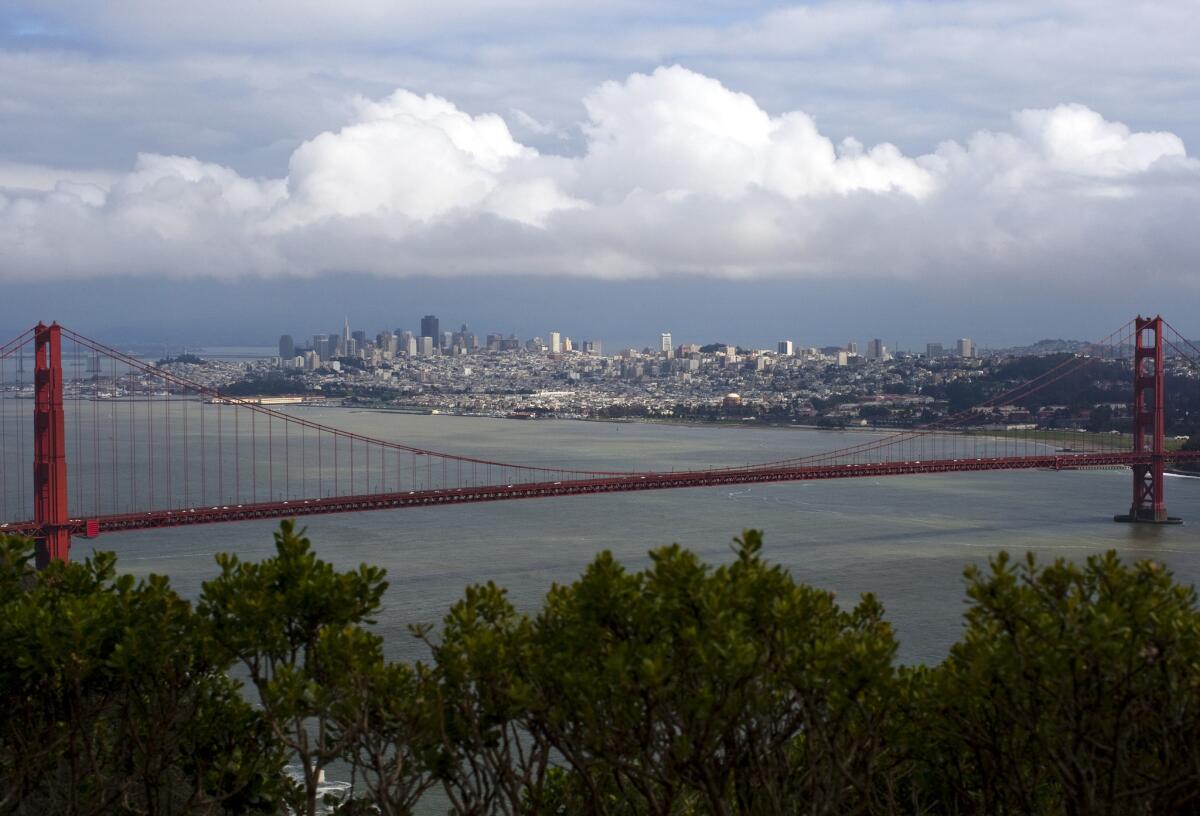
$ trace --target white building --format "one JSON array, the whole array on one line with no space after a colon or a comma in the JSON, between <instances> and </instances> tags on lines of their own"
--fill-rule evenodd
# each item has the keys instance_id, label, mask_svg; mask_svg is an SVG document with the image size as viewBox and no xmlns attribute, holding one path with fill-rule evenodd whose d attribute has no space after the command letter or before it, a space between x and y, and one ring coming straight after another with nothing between
<instances>
[{"instance_id":1,"label":"white building","mask_svg":"<svg viewBox=\"0 0 1200 816\"><path fill-rule=\"evenodd\" d=\"M962 338L957 341L957 352L959 357L966 358L970 358L974 357L974 346L971 338Z\"/></svg>"},{"instance_id":2,"label":"white building","mask_svg":"<svg viewBox=\"0 0 1200 816\"><path fill-rule=\"evenodd\" d=\"M673 351L673 344L671 332L663 332L661 335L661 343L660 348L661 352L669 354Z\"/></svg>"},{"instance_id":3,"label":"white building","mask_svg":"<svg viewBox=\"0 0 1200 816\"><path fill-rule=\"evenodd\" d=\"M777 350L778 354L785 356L794 356L794 346L792 341L788 340L782 340L784 341L779 341Z\"/></svg>"},{"instance_id":4,"label":"white building","mask_svg":"<svg viewBox=\"0 0 1200 816\"><path fill-rule=\"evenodd\" d=\"M562 349L561 333L557 331L551 331L549 334L549 352L555 354L561 353Z\"/></svg>"}]
</instances>

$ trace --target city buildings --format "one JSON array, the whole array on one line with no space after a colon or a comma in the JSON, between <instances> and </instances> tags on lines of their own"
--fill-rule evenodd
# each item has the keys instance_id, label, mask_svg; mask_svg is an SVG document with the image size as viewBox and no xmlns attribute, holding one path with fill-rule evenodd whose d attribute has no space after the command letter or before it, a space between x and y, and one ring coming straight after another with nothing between
<instances>
[{"instance_id":1,"label":"city buildings","mask_svg":"<svg viewBox=\"0 0 1200 816\"><path fill-rule=\"evenodd\" d=\"M598 339L573 342L563 331L548 332L548 342L494 332L478 337L464 324L456 331L441 331L437 316L426 315L420 325L434 335L387 329L373 334L349 328L348 316L336 334L313 334L311 348L299 348L292 335L280 335L275 374L295 379L297 391L316 399L345 399L351 404L394 405L468 413L549 412L562 416L691 416L786 417L795 422L878 423L884 414L904 423L940 410L939 398L928 393L958 379L975 377L988 370L995 353L980 362L972 338L959 338L956 347L928 342L923 356L891 353L880 337L868 342L865 356L858 356L855 345L800 348L791 340L777 340L769 349L720 344L685 343L673 348L673 333L661 331L657 348L627 348L607 358ZM238 364L214 368L214 388L237 379L253 379L252 367Z\"/></svg>"},{"instance_id":2,"label":"city buildings","mask_svg":"<svg viewBox=\"0 0 1200 816\"><path fill-rule=\"evenodd\" d=\"M420 330L420 337L439 338L439 325L438 318L433 315L426 315L421 319Z\"/></svg>"}]
</instances>

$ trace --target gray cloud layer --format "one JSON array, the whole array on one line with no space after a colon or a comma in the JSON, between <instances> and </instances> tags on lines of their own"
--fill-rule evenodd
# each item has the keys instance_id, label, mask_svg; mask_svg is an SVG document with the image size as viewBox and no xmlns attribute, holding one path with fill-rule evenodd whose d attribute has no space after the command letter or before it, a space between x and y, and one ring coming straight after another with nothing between
<instances>
[{"instance_id":1,"label":"gray cloud layer","mask_svg":"<svg viewBox=\"0 0 1200 816\"><path fill-rule=\"evenodd\" d=\"M382 0L157 3L152 0L13 0L0 10L0 280L65 279L114 274L225 278L363 271L382 276L421 274L842 278L987 279L1064 286L1105 287L1134 273L1145 281L1195 287L1199 237L1190 221L1200 195L1200 169L1184 146L1200 138L1200 19L1190 1L1129 5L1097 0L935 2L693 3L565 2L447 0L434 6Z\"/></svg>"}]
</instances>

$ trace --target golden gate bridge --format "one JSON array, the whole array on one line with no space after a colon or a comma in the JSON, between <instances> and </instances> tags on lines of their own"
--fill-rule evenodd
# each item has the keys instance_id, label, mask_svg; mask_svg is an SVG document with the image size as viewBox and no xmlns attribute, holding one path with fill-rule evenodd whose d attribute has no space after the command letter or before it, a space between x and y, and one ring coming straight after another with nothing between
<instances>
[{"instance_id":1,"label":"golden gate bridge","mask_svg":"<svg viewBox=\"0 0 1200 816\"><path fill-rule=\"evenodd\" d=\"M1073 355L1052 368L973 407L925 425L823 452L765 462L687 470L600 470L509 463L374 438L316 422L194 382L56 324L37 324L0 348L0 532L36 538L39 565L67 557L72 536L245 520L647 490L942 473L1044 469L1129 468L1132 472L1132 497L1128 512L1113 517L1120 522L1179 523L1167 513L1163 484L1166 467L1200 462L1200 451L1169 450L1165 435L1165 371L1168 352L1200 373L1200 350L1159 317L1137 317L1093 347L1101 353ZM1097 363L1120 364L1130 369L1129 434L1085 433L1050 437L1031 428L1002 433L979 429L981 416L1028 399ZM64 345L70 352L72 376L64 376ZM25 361L32 351L32 382L26 383Z\"/></svg>"}]
</instances>

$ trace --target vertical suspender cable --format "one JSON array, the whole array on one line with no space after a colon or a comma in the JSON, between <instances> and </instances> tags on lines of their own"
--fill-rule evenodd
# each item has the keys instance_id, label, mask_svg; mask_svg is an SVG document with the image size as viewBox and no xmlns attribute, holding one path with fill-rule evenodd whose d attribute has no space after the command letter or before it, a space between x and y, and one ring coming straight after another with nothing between
<instances>
[{"instance_id":1,"label":"vertical suspender cable","mask_svg":"<svg viewBox=\"0 0 1200 816\"><path fill-rule=\"evenodd\" d=\"M83 473L82 450L82 426L80 414L80 383L79 360L79 345L77 339L73 344L73 354L72 361L74 397L73 404L73 425L72 432L75 443L75 460L71 464L79 475ZM83 514L83 479L77 477L74 481L75 489L75 505L68 510L73 514Z\"/></svg>"},{"instance_id":2,"label":"vertical suspender cable","mask_svg":"<svg viewBox=\"0 0 1200 816\"><path fill-rule=\"evenodd\" d=\"M172 489L172 479L173 461L171 455L171 425L172 401L171 382L167 379L166 395L164 402L164 455L165 459L164 466L165 474L166 506L175 506L175 501Z\"/></svg>"},{"instance_id":3,"label":"vertical suspender cable","mask_svg":"<svg viewBox=\"0 0 1200 816\"><path fill-rule=\"evenodd\" d=\"M147 379L144 391L145 397L148 446L148 479L149 505L152 509L154 505L155 482L154 477L154 444L153 421L153 405L152 380Z\"/></svg>"},{"instance_id":4,"label":"vertical suspender cable","mask_svg":"<svg viewBox=\"0 0 1200 816\"><path fill-rule=\"evenodd\" d=\"M6 416L8 409L5 368L5 358L0 356L0 444L9 450L13 449L7 443ZM7 481L8 458L0 455L0 518L10 518L7 507L8 502Z\"/></svg>"},{"instance_id":5,"label":"vertical suspender cable","mask_svg":"<svg viewBox=\"0 0 1200 816\"><path fill-rule=\"evenodd\" d=\"M217 488L217 504L224 502L223 481L224 462L223 455L223 416L224 400L219 399L215 402L217 413L217 456L216 461L218 481Z\"/></svg>"},{"instance_id":6,"label":"vertical suspender cable","mask_svg":"<svg viewBox=\"0 0 1200 816\"><path fill-rule=\"evenodd\" d=\"M136 469L135 454L135 430L136 426L135 407L134 376L133 369L129 368L127 372L127 384L125 398L127 407L129 460L128 461L129 485L129 504L128 511L133 512L136 508L136 482L135 473Z\"/></svg>"},{"instance_id":7,"label":"vertical suspender cable","mask_svg":"<svg viewBox=\"0 0 1200 816\"><path fill-rule=\"evenodd\" d=\"M186 389L182 392L183 430L183 474L184 478L183 489L183 507L190 507L189 476L189 452L191 442L189 428L188 395Z\"/></svg>"},{"instance_id":8,"label":"vertical suspender cable","mask_svg":"<svg viewBox=\"0 0 1200 816\"><path fill-rule=\"evenodd\" d=\"M19 398L23 390L24 382L24 345L17 351L16 366L17 390L16 395L18 399L16 408L17 418L18 453L17 472L19 511L23 517L26 513L25 490L26 480L22 473L26 472L24 451L25 447L24 412L20 405ZM33 513L31 511L28 516L32 517Z\"/></svg>"},{"instance_id":9,"label":"vertical suspender cable","mask_svg":"<svg viewBox=\"0 0 1200 816\"><path fill-rule=\"evenodd\" d=\"M91 378L92 421L93 465L93 515L100 515L100 457L99 426L100 422L99 413L99 397L100 367L98 354L88 349Z\"/></svg>"},{"instance_id":10,"label":"vertical suspender cable","mask_svg":"<svg viewBox=\"0 0 1200 816\"><path fill-rule=\"evenodd\" d=\"M200 480L201 484L200 493L200 502L207 505L207 477L206 430L206 405L202 394L200 395L198 408L200 420L200 442L199 447L201 468L200 471Z\"/></svg>"}]
</instances>

